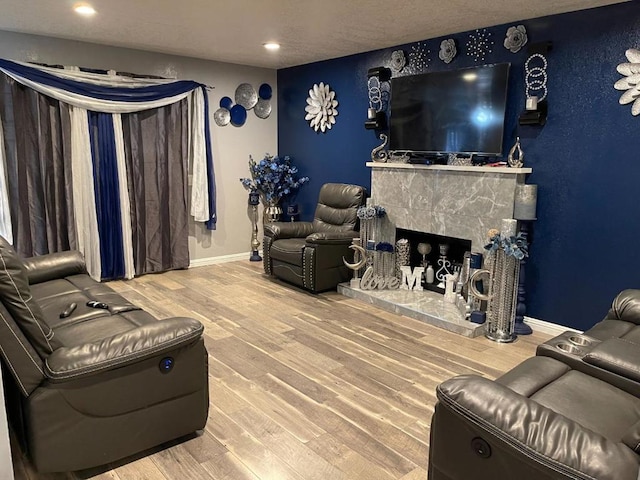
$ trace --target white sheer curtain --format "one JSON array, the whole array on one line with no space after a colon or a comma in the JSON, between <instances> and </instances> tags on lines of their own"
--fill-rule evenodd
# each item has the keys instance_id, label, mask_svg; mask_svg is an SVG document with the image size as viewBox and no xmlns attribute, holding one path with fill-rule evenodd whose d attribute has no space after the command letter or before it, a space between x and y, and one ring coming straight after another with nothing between
<instances>
[{"instance_id":1,"label":"white sheer curtain","mask_svg":"<svg viewBox=\"0 0 640 480\"><path fill-rule=\"evenodd\" d=\"M9 243L13 244L13 237L10 212L9 208L8 187L7 183L4 135L1 118L0 120L0 235L6 239Z\"/></svg>"},{"instance_id":2,"label":"white sheer curtain","mask_svg":"<svg viewBox=\"0 0 640 480\"><path fill-rule=\"evenodd\" d=\"M123 139L122 119L120 114L113 114L114 131L116 147L116 156L118 175L118 181L120 198L123 247L125 274L125 278L130 279L134 277L135 271L133 253L130 202L129 192L127 182L125 154L125 149Z\"/></svg>"},{"instance_id":3,"label":"white sheer curtain","mask_svg":"<svg viewBox=\"0 0 640 480\"><path fill-rule=\"evenodd\" d=\"M100 245L98 230L97 215L95 205L95 195L93 175L93 169L89 131L87 127L87 110L75 106L70 108L72 137L71 149L74 213L76 222L78 249L84 254L87 270L90 276L99 282L101 278L101 268Z\"/></svg>"}]
</instances>

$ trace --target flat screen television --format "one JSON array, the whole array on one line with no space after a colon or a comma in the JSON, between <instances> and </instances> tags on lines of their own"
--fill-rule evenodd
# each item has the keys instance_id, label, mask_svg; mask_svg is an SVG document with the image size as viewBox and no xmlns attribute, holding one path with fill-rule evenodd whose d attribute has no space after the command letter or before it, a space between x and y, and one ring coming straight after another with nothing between
<instances>
[{"instance_id":1,"label":"flat screen television","mask_svg":"<svg viewBox=\"0 0 640 480\"><path fill-rule=\"evenodd\" d=\"M391 84L389 150L426 153L462 153L495 156L502 155L503 135L509 71L510 64L504 63L456 70L436 72L393 78Z\"/></svg>"}]
</instances>

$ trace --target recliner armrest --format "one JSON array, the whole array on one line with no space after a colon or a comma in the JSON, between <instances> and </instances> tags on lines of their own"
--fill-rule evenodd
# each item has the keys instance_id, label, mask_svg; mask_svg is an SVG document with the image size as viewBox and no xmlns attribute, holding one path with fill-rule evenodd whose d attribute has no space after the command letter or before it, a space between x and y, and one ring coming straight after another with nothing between
<instances>
[{"instance_id":1,"label":"recliner armrest","mask_svg":"<svg viewBox=\"0 0 640 480\"><path fill-rule=\"evenodd\" d=\"M174 317L138 327L129 331L92 343L71 347L62 347L54 351L45 361L45 373L50 380L55 383L88 376L137 362L149 357L169 351L198 339L203 334L203 325L195 319L180 317Z\"/></svg>"},{"instance_id":2,"label":"recliner armrest","mask_svg":"<svg viewBox=\"0 0 640 480\"><path fill-rule=\"evenodd\" d=\"M306 244L327 245L351 245L353 238L359 237L359 233L350 229L349 231L339 232L319 232L313 233L306 237Z\"/></svg>"},{"instance_id":3,"label":"recliner armrest","mask_svg":"<svg viewBox=\"0 0 640 480\"><path fill-rule=\"evenodd\" d=\"M274 240L288 238L302 238L306 237L313 232L313 224L310 222L273 222L264 225L264 234L270 237Z\"/></svg>"},{"instance_id":4,"label":"recliner armrest","mask_svg":"<svg viewBox=\"0 0 640 480\"><path fill-rule=\"evenodd\" d=\"M587 363L640 383L640 345L621 338L611 338L600 343L584 356L583 360Z\"/></svg>"},{"instance_id":5,"label":"recliner armrest","mask_svg":"<svg viewBox=\"0 0 640 480\"><path fill-rule=\"evenodd\" d=\"M617 319L630 322L636 324L640 324L640 289L628 289L620 292L613 301L612 306L605 319Z\"/></svg>"},{"instance_id":6,"label":"recliner armrest","mask_svg":"<svg viewBox=\"0 0 640 480\"><path fill-rule=\"evenodd\" d=\"M24 265L27 273L29 284L35 284L71 275L87 273L84 259L81 253L77 251L64 251L27 258L23 260Z\"/></svg>"},{"instance_id":7,"label":"recliner armrest","mask_svg":"<svg viewBox=\"0 0 640 480\"><path fill-rule=\"evenodd\" d=\"M444 406L493 437L506 443L525 458L532 459L544 467L572 478L596 478L602 480L636 479L638 472L638 456L624 444L614 442L549 409L533 400L518 394L508 388L493 381L474 375L464 375L449 380L438 386L436 391L438 399Z\"/></svg>"}]
</instances>

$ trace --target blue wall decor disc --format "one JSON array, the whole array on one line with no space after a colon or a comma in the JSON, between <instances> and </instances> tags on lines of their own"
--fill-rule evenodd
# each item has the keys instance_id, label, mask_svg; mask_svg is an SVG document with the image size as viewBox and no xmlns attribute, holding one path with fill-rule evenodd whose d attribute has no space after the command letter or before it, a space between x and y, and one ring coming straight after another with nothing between
<instances>
[{"instance_id":1,"label":"blue wall decor disc","mask_svg":"<svg viewBox=\"0 0 640 480\"><path fill-rule=\"evenodd\" d=\"M260 85L259 90L259 97L264 100L268 100L271 99L272 95L272 88L269 84L265 83L264 83Z\"/></svg>"},{"instance_id":2,"label":"blue wall decor disc","mask_svg":"<svg viewBox=\"0 0 640 480\"><path fill-rule=\"evenodd\" d=\"M247 112L245 108L241 105L235 105L230 109L231 115L231 124L235 126L241 126L245 123L247 116Z\"/></svg>"},{"instance_id":3,"label":"blue wall decor disc","mask_svg":"<svg viewBox=\"0 0 640 480\"><path fill-rule=\"evenodd\" d=\"M220 99L220 107L225 109L230 110L233 104L233 100L229 97L225 96Z\"/></svg>"}]
</instances>

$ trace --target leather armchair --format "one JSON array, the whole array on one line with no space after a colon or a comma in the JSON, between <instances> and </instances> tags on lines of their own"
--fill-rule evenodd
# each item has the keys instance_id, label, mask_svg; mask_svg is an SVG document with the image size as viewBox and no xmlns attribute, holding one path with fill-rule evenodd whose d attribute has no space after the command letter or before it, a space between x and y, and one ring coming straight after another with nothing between
<instances>
[{"instance_id":1,"label":"leather armchair","mask_svg":"<svg viewBox=\"0 0 640 480\"><path fill-rule=\"evenodd\" d=\"M208 360L202 337L203 326L194 319L180 317L158 320L129 302L105 285L94 281L87 274L82 256L77 252L64 252L22 260L4 239L0 236L0 353L7 383L7 407L14 430L38 472L52 472L84 469L111 462L203 428L208 414ZM101 309L87 305L88 301L101 302Z\"/></svg>"},{"instance_id":2,"label":"leather armchair","mask_svg":"<svg viewBox=\"0 0 640 480\"><path fill-rule=\"evenodd\" d=\"M506 479L531 480L560 479L637 480L640 463L640 399L626 391L571 368L560 361L547 357L535 357L527 360L495 381L472 375L465 375L446 381L437 388L437 402L431 425L429 480Z\"/></svg>"},{"instance_id":3,"label":"leather armchair","mask_svg":"<svg viewBox=\"0 0 640 480\"><path fill-rule=\"evenodd\" d=\"M344 257L349 258L350 246L354 237L358 237L357 209L365 203L366 190L361 186L342 184L325 184L321 188L313 222L279 222L269 223L264 226L263 255L265 272L293 284L314 292L318 292L335 288L340 283L350 279L350 274L342 259Z\"/></svg>"}]
</instances>

